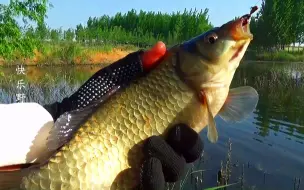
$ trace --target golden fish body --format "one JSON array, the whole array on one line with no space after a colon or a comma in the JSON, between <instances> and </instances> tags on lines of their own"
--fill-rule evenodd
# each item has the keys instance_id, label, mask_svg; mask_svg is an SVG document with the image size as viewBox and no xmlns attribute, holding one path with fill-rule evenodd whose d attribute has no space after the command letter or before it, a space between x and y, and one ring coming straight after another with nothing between
<instances>
[{"instance_id":1,"label":"golden fish body","mask_svg":"<svg viewBox=\"0 0 304 190\"><path fill-rule=\"evenodd\" d=\"M168 50L168 56L154 69L148 75L133 83L128 87L117 93L105 102L96 110L76 132L71 140L63 144L62 148L44 165L37 168L30 168L23 170L21 188L30 190L41 189L53 190L68 189L109 189L113 190L134 189L140 182L140 167L143 156L142 146L144 140L153 135L165 135L168 128L177 123L185 123L199 133L204 127L208 126L207 138L212 142L216 142L218 137L213 116L218 114L225 120L232 120L237 121L247 116L252 112L256 105L258 97L254 89L247 87L241 87L237 89L229 89L234 73L252 38L248 24L244 24L244 17L235 21L227 23L189 41ZM65 136L56 137L56 133L51 133L50 137L55 141ZM56 132L56 123L54 128Z\"/></svg>"},{"instance_id":2,"label":"golden fish body","mask_svg":"<svg viewBox=\"0 0 304 190\"><path fill-rule=\"evenodd\" d=\"M48 164L40 168L39 171L34 171L24 179L23 184L26 189L49 189L53 190L64 189L130 189L138 184L139 178L139 169L142 157L141 142L152 135L160 135L168 128L166 127L178 122L183 122L188 124L194 128L200 129L207 124L207 115L206 107L200 103L197 94L184 83L177 75L173 66L174 62L173 57L162 63L145 78L132 85L120 93L115 95L95 112L93 116L82 126L71 141L62 148L63 149L51 159ZM211 89L213 99L212 104L212 111L214 115L218 112L226 99L229 88Z\"/></svg>"}]
</instances>

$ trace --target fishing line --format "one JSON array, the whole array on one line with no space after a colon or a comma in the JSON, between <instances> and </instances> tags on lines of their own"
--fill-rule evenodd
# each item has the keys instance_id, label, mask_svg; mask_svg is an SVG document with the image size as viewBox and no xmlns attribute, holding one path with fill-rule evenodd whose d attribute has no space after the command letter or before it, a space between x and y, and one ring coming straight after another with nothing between
<instances>
[{"instance_id":1,"label":"fishing line","mask_svg":"<svg viewBox=\"0 0 304 190\"><path fill-rule=\"evenodd\" d=\"M256 6L261 0L258 0L255 5Z\"/></svg>"}]
</instances>

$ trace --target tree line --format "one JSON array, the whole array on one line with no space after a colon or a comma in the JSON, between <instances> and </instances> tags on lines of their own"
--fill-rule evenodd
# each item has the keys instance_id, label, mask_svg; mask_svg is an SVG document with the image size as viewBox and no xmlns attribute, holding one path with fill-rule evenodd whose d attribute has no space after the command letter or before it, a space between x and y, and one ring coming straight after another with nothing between
<instances>
[{"instance_id":1,"label":"tree line","mask_svg":"<svg viewBox=\"0 0 304 190\"><path fill-rule=\"evenodd\" d=\"M104 15L100 17L89 17L86 25L78 24L75 29L69 29L65 31L61 29L49 29L44 25L39 25L36 29L32 28L26 34L33 37L38 35L40 39L45 40L59 41L61 40L72 41L73 39L79 42L85 42L97 44L111 43L112 44L131 44L139 46L146 46L151 45L160 39L168 44L174 44L183 41L210 29L212 26L208 18L208 9L198 11L190 9L189 11L185 9L183 13L177 12L173 12L172 14L157 12L148 12L140 10L138 13L133 9L124 14L119 13L111 17L107 15Z\"/></svg>"},{"instance_id":2,"label":"tree line","mask_svg":"<svg viewBox=\"0 0 304 190\"><path fill-rule=\"evenodd\" d=\"M258 49L267 50L273 49L278 50L283 49L291 44L304 44L304 0L263 0L260 10L256 16L252 18L251 23L251 30L254 35L252 46Z\"/></svg>"},{"instance_id":3,"label":"tree line","mask_svg":"<svg viewBox=\"0 0 304 190\"><path fill-rule=\"evenodd\" d=\"M191 9L180 12L166 13L146 11L141 10L138 12L133 9L124 14L120 12L113 16L105 15L98 17L90 17L85 25L80 24L73 28L65 30L48 28L44 21L48 7L50 7L47 0L24 0L26 1L11 0L8 6L0 4L0 56L11 55L16 49L25 54L30 52L45 41L57 42L64 41L75 41L81 43L86 43L102 45L107 43L112 44L132 44L138 46L149 46L160 40L164 41L166 44L171 45L184 41L208 30L213 27L209 20L208 9L202 10ZM251 20L251 30L254 35L254 39L251 46L252 48L269 50L272 49L279 50L292 43L304 43L304 0L285 0L283 4L281 0L263 0L262 6L257 14ZM36 27L30 26L22 28L17 24L15 17L20 15L36 23Z\"/></svg>"}]
</instances>

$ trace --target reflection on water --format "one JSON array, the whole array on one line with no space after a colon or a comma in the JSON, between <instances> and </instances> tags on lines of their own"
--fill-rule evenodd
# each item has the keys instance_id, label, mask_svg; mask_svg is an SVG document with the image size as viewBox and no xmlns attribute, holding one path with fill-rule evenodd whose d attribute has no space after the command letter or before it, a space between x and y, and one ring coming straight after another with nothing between
<instances>
[{"instance_id":1,"label":"reflection on water","mask_svg":"<svg viewBox=\"0 0 304 190\"><path fill-rule=\"evenodd\" d=\"M276 133L282 133L286 134L286 138L290 138L299 143L303 144L304 136L304 96L303 98L304 90L304 78L301 77L301 74L304 70L304 66L297 64L290 64L286 65L280 64L267 65L247 64L240 68L239 72L237 72L232 85L234 86L249 85L257 89L260 96L259 102L255 112L255 124L260 127L259 135L264 137L269 135L270 132Z\"/></svg>"},{"instance_id":2,"label":"reflection on water","mask_svg":"<svg viewBox=\"0 0 304 190\"><path fill-rule=\"evenodd\" d=\"M15 67L7 68L2 68L3 77L0 76L0 83L1 87L0 102L8 103L12 102L16 102L16 94L21 92L26 94L26 102L32 101L37 102L41 104L45 104L50 103L61 100L65 97L70 95L78 89L80 85L88 79L96 71L102 67L82 66L84 67L44 67L40 68L34 67L26 67L26 75L16 75ZM23 80L25 87L22 91L18 90L17 85L19 80Z\"/></svg>"},{"instance_id":3,"label":"reflection on water","mask_svg":"<svg viewBox=\"0 0 304 190\"><path fill-rule=\"evenodd\" d=\"M218 117L216 118L219 134L219 142L211 145L206 139L206 129L201 133L205 143L205 152L201 159L191 166L186 176L188 180L174 185L175 189L179 189L181 185L185 189L202 189L207 187L216 186L219 172L223 175L220 181L227 179L228 183L240 182L226 189L304 189L304 185L299 183L298 178L304 177L304 95L304 82L303 75L304 67L300 64L268 64L247 63L240 66L236 73L231 88L246 85L252 86L258 91L260 98L256 109L248 119L240 123L226 123ZM0 103L16 102L17 81L23 78L27 87L23 90L26 95L26 101L33 101L45 104L61 100L65 97L70 95L100 67L83 66L81 67L44 67L40 68L32 67L25 68L27 72L25 76L15 75L15 68L0 69Z\"/></svg>"}]
</instances>

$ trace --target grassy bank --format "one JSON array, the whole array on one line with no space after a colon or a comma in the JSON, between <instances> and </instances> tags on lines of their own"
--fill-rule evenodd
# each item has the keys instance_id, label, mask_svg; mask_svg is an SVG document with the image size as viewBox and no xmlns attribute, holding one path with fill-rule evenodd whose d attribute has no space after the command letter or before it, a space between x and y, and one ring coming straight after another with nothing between
<instances>
[{"instance_id":1,"label":"grassy bank","mask_svg":"<svg viewBox=\"0 0 304 190\"><path fill-rule=\"evenodd\" d=\"M63 43L45 43L38 48L34 50L34 55L29 58L25 58L18 56L18 52L13 60L8 60L0 59L0 65L9 65L18 63L18 64L22 63L28 65L41 65L45 64L52 65L57 65L80 64L91 64L110 63L115 61L125 56L131 52L138 50L138 48L134 46L130 45L112 45L108 44L98 45L87 45L76 43L67 42Z\"/></svg>"},{"instance_id":2,"label":"grassy bank","mask_svg":"<svg viewBox=\"0 0 304 190\"><path fill-rule=\"evenodd\" d=\"M304 62L304 51L289 51L283 50L285 51L271 52L257 52L248 50L246 54L245 55L245 60L264 61L269 61L288 62Z\"/></svg>"},{"instance_id":3,"label":"grassy bank","mask_svg":"<svg viewBox=\"0 0 304 190\"><path fill-rule=\"evenodd\" d=\"M130 53L135 51L139 49L139 48L133 45L120 45L104 44L100 45L92 44L85 44L66 42L59 43L44 43L41 47L34 50L34 55L30 58L25 59L17 54L14 59L10 60L4 60L0 58L0 65L11 65L23 63L29 65L71 65L78 64L76 65L87 64L104 64L111 63L125 56ZM259 52L253 51L249 49L244 56L244 60L256 61L289 62L304 62L304 50L298 51L287 51L287 50L276 52Z\"/></svg>"}]
</instances>

